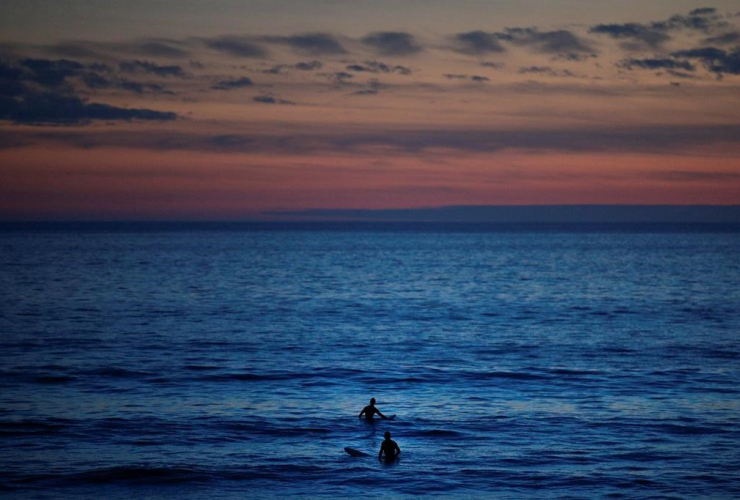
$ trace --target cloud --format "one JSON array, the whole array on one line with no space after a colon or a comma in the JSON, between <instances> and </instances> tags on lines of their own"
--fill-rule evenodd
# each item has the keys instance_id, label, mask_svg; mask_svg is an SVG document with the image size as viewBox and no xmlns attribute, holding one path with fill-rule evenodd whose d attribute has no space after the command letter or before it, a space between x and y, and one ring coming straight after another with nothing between
<instances>
[{"instance_id":1,"label":"cloud","mask_svg":"<svg viewBox=\"0 0 740 500\"><path fill-rule=\"evenodd\" d=\"M147 82L136 82L124 79L109 79L96 72L86 72L81 75L82 81L88 88L96 90L114 88L138 94L152 93L161 94L175 94L159 84Z\"/></svg>"},{"instance_id":2,"label":"cloud","mask_svg":"<svg viewBox=\"0 0 740 500\"><path fill-rule=\"evenodd\" d=\"M416 41L413 35L403 32L374 32L362 38L363 43L371 47L383 55L390 56L396 56L413 55L420 52L422 48Z\"/></svg>"},{"instance_id":3,"label":"cloud","mask_svg":"<svg viewBox=\"0 0 740 500\"><path fill-rule=\"evenodd\" d=\"M530 66L528 67L520 67L518 71L519 74L537 74L550 76L555 77L576 77L577 75L566 69L557 71L549 66Z\"/></svg>"},{"instance_id":4,"label":"cloud","mask_svg":"<svg viewBox=\"0 0 740 500\"><path fill-rule=\"evenodd\" d=\"M180 48L181 43L169 40L150 40L139 42L136 46L139 52L146 55L154 57L175 58L185 58L190 56L190 51Z\"/></svg>"},{"instance_id":5,"label":"cloud","mask_svg":"<svg viewBox=\"0 0 740 500\"><path fill-rule=\"evenodd\" d=\"M504 52L505 48L500 44L497 35L478 30L469 32L456 34L454 38L458 45L456 50L461 53L473 55L484 55L494 53Z\"/></svg>"},{"instance_id":6,"label":"cloud","mask_svg":"<svg viewBox=\"0 0 740 500\"><path fill-rule=\"evenodd\" d=\"M699 146L706 147L716 144L740 144L740 125L663 125L652 126L528 129L462 128L431 128L354 131L339 129L277 135L265 133L231 134L228 141L217 140L218 134L184 134L171 131L153 132L118 131L35 134L27 132L8 132L7 140L12 143L37 143L50 141L83 148L121 147L140 149L161 150L255 152L280 155L289 154L303 155L321 154L325 151L362 152L369 146L380 146L399 153L416 154L443 149L455 152L486 153L509 149L572 152L668 152L675 154L685 148ZM254 102L265 104L290 104L272 96L264 95L254 98Z\"/></svg>"},{"instance_id":7,"label":"cloud","mask_svg":"<svg viewBox=\"0 0 740 500\"><path fill-rule=\"evenodd\" d=\"M236 79L226 80L219 81L210 88L216 90L230 90L252 86L254 83L250 78L246 77Z\"/></svg>"},{"instance_id":8,"label":"cloud","mask_svg":"<svg viewBox=\"0 0 740 500\"><path fill-rule=\"evenodd\" d=\"M2 61L0 61L0 97L14 97L24 93L24 86L23 84L24 74L21 69L6 64Z\"/></svg>"},{"instance_id":9,"label":"cloud","mask_svg":"<svg viewBox=\"0 0 740 500\"><path fill-rule=\"evenodd\" d=\"M204 39L203 42L207 47L225 54L242 58L263 58L267 56L267 51L259 45L254 43L245 37L229 36L208 39Z\"/></svg>"},{"instance_id":10,"label":"cloud","mask_svg":"<svg viewBox=\"0 0 740 500\"><path fill-rule=\"evenodd\" d=\"M671 38L670 33L677 30L687 29L706 33L727 26L727 24L714 8L699 8L693 10L687 15L674 15L666 20L653 22L646 24L632 22L621 24L599 24L590 28L590 33L607 35L615 39L629 41L624 48L633 49L648 48L655 49L660 47Z\"/></svg>"},{"instance_id":11,"label":"cloud","mask_svg":"<svg viewBox=\"0 0 740 500\"><path fill-rule=\"evenodd\" d=\"M708 37L703 41L708 44L729 45L740 42L740 33L736 32L728 32L712 37Z\"/></svg>"},{"instance_id":12,"label":"cloud","mask_svg":"<svg viewBox=\"0 0 740 500\"><path fill-rule=\"evenodd\" d=\"M376 79L371 79L368 83L368 88L357 91L352 94L354 95L374 95L378 94L382 86L381 82Z\"/></svg>"},{"instance_id":13,"label":"cloud","mask_svg":"<svg viewBox=\"0 0 740 500\"><path fill-rule=\"evenodd\" d=\"M253 97L253 101L258 103L267 104L294 105L296 103L291 101L285 100L271 96L267 95L262 95Z\"/></svg>"},{"instance_id":14,"label":"cloud","mask_svg":"<svg viewBox=\"0 0 740 500\"><path fill-rule=\"evenodd\" d=\"M76 61L67 60L25 59L20 62L21 68L15 68L14 75L15 87L23 88L29 91L37 92L37 90L26 89L27 84L31 83L39 85L55 92L64 91L68 96L73 95L72 86L68 79L76 77L90 89L96 90L114 88L139 94L149 93L168 94L173 93L157 83L135 82L121 78L108 78L99 73L110 73L111 69L107 65L98 63L85 65ZM183 75L182 69L177 66L160 66L150 63L135 61L121 64L130 71L136 71L140 67L144 72L162 75Z\"/></svg>"},{"instance_id":15,"label":"cloud","mask_svg":"<svg viewBox=\"0 0 740 500\"><path fill-rule=\"evenodd\" d=\"M540 31L536 28L507 28L504 33L497 34L500 38L517 45L530 47L540 53L561 55L566 54L593 54L595 51L587 41L566 30Z\"/></svg>"},{"instance_id":16,"label":"cloud","mask_svg":"<svg viewBox=\"0 0 740 500\"><path fill-rule=\"evenodd\" d=\"M64 59L57 60L37 59L24 59L19 63L24 67L31 71L29 72L28 79L46 87L57 87L65 83L66 78L78 75L85 69L84 65L78 62Z\"/></svg>"},{"instance_id":17,"label":"cloud","mask_svg":"<svg viewBox=\"0 0 740 500\"><path fill-rule=\"evenodd\" d=\"M293 69L294 68L301 71L309 71L314 70L321 69L323 65L320 61L315 60L308 62L299 62L293 65Z\"/></svg>"},{"instance_id":18,"label":"cloud","mask_svg":"<svg viewBox=\"0 0 740 500\"><path fill-rule=\"evenodd\" d=\"M604 34L616 39L625 40L629 40L637 43L629 48L637 48L640 46L646 46L650 48L657 48L671 38L663 29L658 29L637 23L627 23L625 24L600 24L593 27L588 31L591 33L600 34Z\"/></svg>"},{"instance_id":19,"label":"cloud","mask_svg":"<svg viewBox=\"0 0 740 500\"><path fill-rule=\"evenodd\" d=\"M265 36L260 39L270 43L287 45L293 49L303 53L316 56L323 55L330 55L345 54L346 51L335 37L329 34L323 33L310 33L306 34L289 36Z\"/></svg>"},{"instance_id":20,"label":"cloud","mask_svg":"<svg viewBox=\"0 0 740 500\"><path fill-rule=\"evenodd\" d=\"M689 15L692 16L703 16L716 14L716 8L706 7L702 8L697 8L691 11L690 11Z\"/></svg>"},{"instance_id":21,"label":"cloud","mask_svg":"<svg viewBox=\"0 0 740 500\"><path fill-rule=\"evenodd\" d=\"M191 56L193 40L176 40L155 38L120 42L105 42L85 40L72 40L44 46L45 51L58 56L82 59L99 59L111 57L112 54L124 54L163 58L183 59Z\"/></svg>"},{"instance_id":22,"label":"cloud","mask_svg":"<svg viewBox=\"0 0 740 500\"><path fill-rule=\"evenodd\" d=\"M279 74L285 69L293 69L301 71L310 71L320 69L324 66L320 61L314 60L307 62L299 62L291 65L289 64L279 64L274 66L267 70L264 70L263 73L272 74Z\"/></svg>"},{"instance_id":23,"label":"cloud","mask_svg":"<svg viewBox=\"0 0 740 500\"><path fill-rule=\"evenodd\" d=\"M347 65L345 69L356 72L379 73L396 73L404 75L408 75L412 73L412 69L405 66L397 65L390 65L378 61L368 60L361 64L355 64Z\"/></svg>"},{"instance_id":24,"label":"cloud","mask_svg":"<svg viewBox=\"0 0 740 500\"><path fill-rule=\"evenodd\" d=\"M594 52L595 53L578 53L556 54L551 60L559 60L575 62L581 62L598 57L598 54Z\"/></svg>"},{"instance_id":25,"label":"cloud","mask_svg":"<svg viewBox=\"0 0 740 500\"><path fill-rule=\"evenodd\" d=\"M646 177L653 179L671 182L686 182L719 181L731 181L740 179L740 172L705 171L688 171L674 170L672 171L666 171L648 172Z\"/></svg>"},{"instance_id":26,"label":"cloud","mask_svg":"<svg viewBox=\"0 0 740 500\"><path fill-rule=\"evenodd\" d=\"M138 94L152 93L161 94L167 94L171 95L175 93L158 84L149 82L135 82L123 79L117 82L116 86L121 89Z\"/></svg>"},{"instance_id":27,"label":"cloud","mask_svg":"<svg viewBox=\"0 0 740 500\"><path fill-rule=\"evenodd\" d=\"M619 65L630 70L635 67L643 69L655 70L664 69L694 71L696 69L689 61L664 58L658 58L636 59L632 58L623 60Z\"/></svg>"},{"instance_id":28,"label":"cloud","mask_svg":"<svg viewBox=\"0 0 740 500\"><path fill-rule=\"evenodd\" d=\"M117 107L105 104L85 102L78 97L47 92L45 93L26 93L20 98L0 98L0 120L4 120L19 124L41 125L46 124L84 124L96 120L121 121L142 120L169 121L178 117L175 113L158 111L147 109L134 109Z\"/></svg>"},{"instance_id":29,"label":"cloud","mask_svg":"<svg viewBox=\"0 0 740 500\"><path fill-rule=\"evenodd\" d=\"M85 41L79 40L77 41L62 42L55 44L46 46L45 49L50 53L58 56L85 59L105 57L101 49L100 44L92 41Z\"/></svg>"},{"instance_id":30,"label":"cloud","mask_svg":"<svg viewBox=\"0 0 740 500\"><path fill-rule=\"evenodd\" d=\"M714 47L705 47L694 49L675 52L670 55L677 57L700 60L708 70L719 75L727 74L740 75L740 49L730 52Z\"/></svg>"},{"instance_id":31,"label":"cloud","mask_svg":"<svg viewBox=\"0 0 740 500\"><path fill-rule=\"evenodd\" d=\"M697 79L698 77L693 74L671 69L666 69L666 73L672 76L683 79ZM671 85L676 86L680 86L680 82L671 82Z\"/></svg>"},{"instance_id":32,"label":"cloud","mask_svg":"<svg viewBox=\"0 0 740 500\"><path fill-rule=\"evenodd\" d=\"M448 73L443 75L446 78L452 80L469 80L476 83L482 83L490 81L490 78L483 76L477 75L469 76L465 74L456 74Z\"/></svg>"},{"instance_id":33,"label":"cloud","mask_svg":"<svg viewBox=\"0 0 740 500\"><path fill-rule=\"evenodd\" d=\"M354 75L343 71L331 73L322 73L322 75L333 81L338 84L342 84L347 83L347 80L354 78Z\"/></svg>"},{"instance_id":34,"label":"cloud","mask_svg":"<svg viewBox=\"0 0 740 500\"><path fill-rule=\"evenodd\" d=\"M176 77L183 78L187 76L182 67L177 65L160 65L148 61L134 60L119 63L119 67L121 71L129 73L142 73L153 74L162 77Z\"/></svg>"},{"instance_id":35,"label":"cloud","mask_svg":"<svg viewBox=\"0 0 740 500\"><path fill-rule=\"evenodd\" d=\"M714 29L726 26L727 24L717 12L715 8L699 8L691 11L687 16L679 15L672 16L666 21L652 24L665 26L666 29L690 29L704 32L708 32Z\"/></svg>"},{"instance_id":36,"label":"cloud","mask_svg":"<svg viewBox=\"0 0 740 500\"><path fill-rule=\"evenodd\" d=\"M504 67L505 67L505 63L499 62L485 61L480 63L480 66L485 67L487 67L495 69L500 69Z\"/></svg>"},{"instance_id":37,"label":"cloud","mask_svg":"<svg viewBox=\"0 0 740 500\"><path fill-rule=\"evenodd\" d=\"M62 60L24 59L16 67L0 61L0 120L9 121L18 124L84 124L96 120L173 120L178 116L173 113L144 109L129 109L98 103L90 103L77 96L71 86L67 84L67 77L78 76L91 88L107 88L113 86L139 93L146 91L167 92L154 84L137 84L133 82L118 81L114 82L95 72L87 71L87 66L74 61Z\"/></svg>"}]
</instances>

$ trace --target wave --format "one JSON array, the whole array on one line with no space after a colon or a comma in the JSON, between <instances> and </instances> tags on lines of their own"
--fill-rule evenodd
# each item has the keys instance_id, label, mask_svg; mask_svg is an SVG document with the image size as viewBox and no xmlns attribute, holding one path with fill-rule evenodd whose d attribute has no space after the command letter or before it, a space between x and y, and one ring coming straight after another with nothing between
<instances>
[{"instance_id":1,"label":"wave","mask_svg":"<svg viewBox=\"0 0 740 500\"><path fill-rule=\"evenodd\" d=\"M40 384L62 384L72 382L78 379L76 377L68 375L41 375L33 378L33 381Z\"/></svg>"},{"instance_id":2,"label":"wave","mask_svg":"<svg viewBox=\"0 0 740 500\"><path fill-rule=\"evenodd\" d=\"M156 375L150 372L126 369L114 366L110 367L105 367L79 372L77 373L84 375L90 375L108 378L118 378L122 379L150 377Z\"/></svg>"},{"instance_id":3,"label":"wave","mask_svg":"<svg viewBox=\"0 0 740 500\"><path fill-rule=\"evenodd\" d=\"M220 369L220 367L208 365L186 365L183 367L185 370L196 371L212 371Z\"/></svg>"},{"instance_id":4,"label":"wave","mask_svg":"<svg viewBox=\"0 0 740 500\"><path fill-rule=\"evenodd\" d=\"M58 433L69 427L70 422L60 419L55 419L46 421L36 420L0 421L0 435L5 436L9 436L44 435Z\"/></svg>"},{"instance_id":5,"label":"wave","mask_svg":"<svg viewBox=\"0 0 740 500\"><path fill-rule=\"evenodd\" d=\"M167 467L136 465L96 469L64 475L52 475L40 478L43 482L49 482L69 484L85 484L127 483L150 484L164 484L194 482L206 481L210 478L208 473L193 467Z\"/></svg>"},{"instance_id":6,"label":"wave","mask_svg":"<svg viewBox=\"0 0 740 500\"><path fill-rule=\"evenodd\" d=\"M199 466L177 465L170 466L133 464L110 467L98 468L76 472L45 473L37 474L19 474L7 476L7 482L1 486L8 491L16 490L20 486L36 485L41 486L70 486L115 484L124 486L143 485L202 484L217 481L239 481L262 480L293 482L300 477L316 479L323 473L329 473L330 469L312 465L288 464L249 466L215 469Z\"/></svg>"},{"instance_id":7,"label":"wave","mask_svg":"<svg viewBox=\"0 0 740 500\"><path fill-rule=\"evenodd\" d=\"M263 421L253 423L237 422L215 422L214 425L221 430L236 435L237 438L243 439L253 435L257 435L277 437L287 437L306 436L320 434L330 434L335 431L325 427L303 427L286 425L282 426L267 423Z\"/></svg>"},{"instance_id":8,"label":"wave","mask_svg":"<svg viewBox=\"0 0 740 500\"><path fill-rule=\"evenodd\" d=\"M246 372L216 373L203 376L201 380L220 382L236 381L249 382L269 381L300 380L321 378L327 381L338 381L365 373L360 370L341 368L343 369L319 369L311 371L281 371L260 373Z\"/></svg>"},{"instance_id":9,"label":"wave","mask_svg":"<svg viewBox=\"0 0 740 500\"><path fill-rule=\"evenodd\" d=\"M653 429L663 433L678 435L691 435L714 434L723 434L731 432L720 427L695 426L672 424L667 423L665 424L661 424L650 426Z\"/></svg>"},{"instance_id":10,"label":"wave","mask_svg":"<svg viewBox=\"0 0 740 500\"><path fill-rule=\"evenodd\" d=\"M449 430L439 429L428 429L430 430L408 431L404 432L404 437L420 437L443 438L461 438L466 436L466 434L461 432Z\"/></svg>"}]
</instances>

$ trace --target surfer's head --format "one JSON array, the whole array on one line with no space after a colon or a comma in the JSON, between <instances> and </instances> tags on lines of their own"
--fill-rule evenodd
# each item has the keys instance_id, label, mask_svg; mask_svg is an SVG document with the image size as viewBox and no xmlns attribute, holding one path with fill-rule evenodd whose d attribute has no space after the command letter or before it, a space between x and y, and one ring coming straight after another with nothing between
<instances>
[{"instance_id":1,"label":"surfer's head","mask_svg":"<svg viewBox=\"0 0 740 500\"><path fill-rule=\"evenodd\" d=\"M371 398L370 403L371 405L375 405L376 401L375 398Z\"/></svg>"},{"instance_id":2,"label":"surfer's head","mask_svg":"<svg viewBox=\"0 0 740 500\"><path fill-rule=\"evenodd\" d=\"M389 440L391 437L391 433L388 431L387 430L384 434L384 438L387 440Z\"/></svg>"}]
</instances>

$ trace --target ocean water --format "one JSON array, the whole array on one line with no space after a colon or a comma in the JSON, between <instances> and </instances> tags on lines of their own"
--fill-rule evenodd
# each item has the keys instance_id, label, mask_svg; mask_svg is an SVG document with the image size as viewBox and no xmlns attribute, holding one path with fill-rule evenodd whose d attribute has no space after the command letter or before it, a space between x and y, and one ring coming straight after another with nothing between
<instances>
[{"instance_id":1,"label":"ocean water","mask_svg":"<svg viewBox=\"0 0 740 500\"><path fill-rule=\"evenodd\" d=\"M4 227L0 232L0 495L7 498L347 498L351 497L530 498L740 498L740 232L715 230L576 227L494 227L457 231L447 228L376 228L286 227L281 231L249 226L67 226ZM394 465L376 459L384 431L390 431L403 452ZM373 396L379 409L397 419L368 424L356 416ZM353 459L342 450L348 445L372 456Z\"/></svg>"}]
</instances>

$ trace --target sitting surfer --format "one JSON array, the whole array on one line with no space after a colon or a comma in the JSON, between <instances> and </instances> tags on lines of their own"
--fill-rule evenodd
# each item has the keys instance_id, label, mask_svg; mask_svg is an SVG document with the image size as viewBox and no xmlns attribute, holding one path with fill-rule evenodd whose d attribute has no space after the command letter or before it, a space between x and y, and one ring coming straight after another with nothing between
<instances>
[{"instance_id":1,"label":"sitting surfer","mask_svg":"<svg viewBox=\"0 0 740 500\"><path fill-rule=\"evenodd\" d=\"M378 415L383 419L389 419L379 411L375 406L376 401L375 398L371 398L369 405L363 408L363 409L357 417L361 419L364 414L367 421L374 422L374 413Z\"/></svg>"},{"instance_id":2,"label":"sitting surfer","mask_svg":"<svg viewBox=\"0 0 740 500\"><path fill-rule=\"evenodd\" d=\"M395 461L398 457L401 451L398 445L395 441L391 440L391 433L386 431L384 434L385 438L381 445L379 452L378 459L382 460L383 455L385 454L385 461L390 462Z\"/></svg>"}]
</instances>

